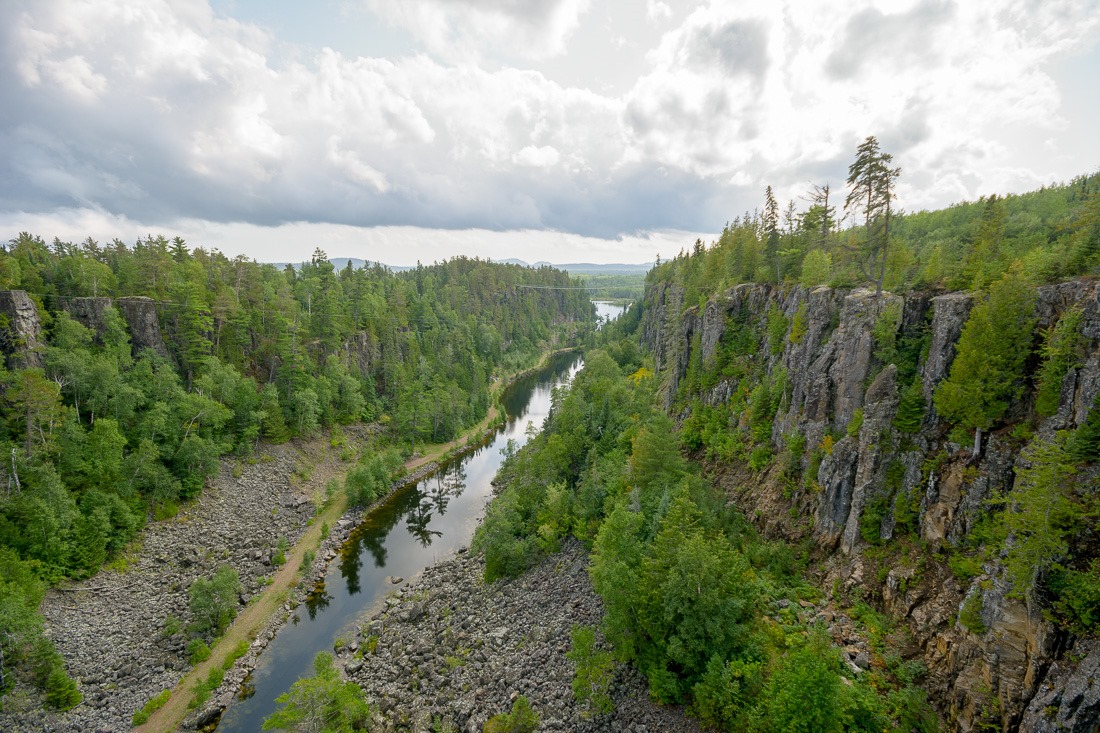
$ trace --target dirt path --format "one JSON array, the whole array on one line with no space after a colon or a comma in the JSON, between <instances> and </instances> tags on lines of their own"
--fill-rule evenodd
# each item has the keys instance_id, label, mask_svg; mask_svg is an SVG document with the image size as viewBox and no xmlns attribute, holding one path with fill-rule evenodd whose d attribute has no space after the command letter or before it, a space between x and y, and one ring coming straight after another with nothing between
<instances>
[{"instance_id":1,"label":"dirt path","mask_svg":"<svg viewBox=\"0 0 1100 733\"><path fill-rule=\"evenodd\" d=\"M139 733L170 733L176 730L190 712L188 706L194 695L193 690L216 667L222 667L240 641L251 643L281 609L289 593L299 580L299 569L306 552L317 549L321 541L322 526L333 526L347 511L346 497L341 491L316 518L296 545L286 553L286 563L274 575L271 583L257 599L241 611L225 633L212 648L210 658L194 666L172 690L169 699L160 709L153 713L145 724L135 729ZM496 402L504 388L523 376L544 367L556 352L547 352L536 366L494 383L491 389L491 403L486 417L454 440L426 447L421 455L405 463L406 473L411 474L431 463L439 461L453 451L464 447L484 434L500 415Z\"/></svg>"}]
</instances>

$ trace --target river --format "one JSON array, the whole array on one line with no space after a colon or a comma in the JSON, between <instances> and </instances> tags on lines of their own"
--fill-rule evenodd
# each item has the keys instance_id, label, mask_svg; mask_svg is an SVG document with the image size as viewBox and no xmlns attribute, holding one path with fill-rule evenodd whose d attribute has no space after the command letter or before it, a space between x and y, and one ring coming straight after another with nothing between
<instances>
[{"instance_id":1,"label":"river","mask_svg":"<svg viewBox=\"0 0 1100 733\"><path fill-rule=\"evenodd\" d=\"M529 422L540 428L549 410L552 388L567 382L581 366L581 358L576 353L558 355L545 370L517 381L501 398L509 421L486 445L445 465L436 473L394 494L375 508L353 532L330 567L322 587L303 602L264 651L251 679L255 691L247 699L235 701L225 712L216 730L226 733L260 731L263 719L276 709L275 698L287 690L298 678L311 672L313 657L320 651L330 649L341 634L351 639L353 624L395 587L387 579L389 575L409 578L463 546L467 546L493 490L490 483L503 459L502 451L512 439L518 447L526 442Z\"/></svg>"}]
</instances>

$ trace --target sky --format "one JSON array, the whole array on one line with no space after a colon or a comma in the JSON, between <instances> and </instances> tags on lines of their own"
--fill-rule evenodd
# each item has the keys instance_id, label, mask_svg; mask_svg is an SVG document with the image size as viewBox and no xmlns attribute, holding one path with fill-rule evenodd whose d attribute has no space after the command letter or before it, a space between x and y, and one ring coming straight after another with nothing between
<instances>
[{"instance_id":1,"label":"sky","mask_svg":"<svg viewBox=\"0 0 1100 733\"><path fill-rule=\"evenodd\" d=\"M304 261L319 247L328 254L405 265L460 255L558 262L647 262L717 237L725 223L762 205L765 185L800 208L815 183L841 191L857 145L872 134L902 169L897 200L904 210L931 209L993 193L1022 192L1100 170L1100 0L693 1L657 0L79 0L1 0L0 5L0 242L26 231L49 240L133 241L148 234L183 237L190 244L265 261Z\"/></svg>"}]
</instances>

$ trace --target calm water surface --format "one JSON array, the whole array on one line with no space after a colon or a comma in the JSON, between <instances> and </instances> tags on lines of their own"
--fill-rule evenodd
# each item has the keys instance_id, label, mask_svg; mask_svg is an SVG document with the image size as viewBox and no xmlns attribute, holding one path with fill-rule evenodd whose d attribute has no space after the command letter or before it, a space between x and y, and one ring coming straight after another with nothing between
<instances>
[{"instance_id":1,"label":"calm water surface","mask_svg":"<svg viewBox=\"0 0 1100 733\"><path fill-rule=\"evenodd\" d=\"M410 577L469 543L492 491L491 482L503 459L501 450L513 439L518 447L526 442L528 422L540 428L549 409L552 388L570 380L582 364L576 353L556 356L544 372L521 379L502 398L509 422L483 447L452 462L437 473L396 493L370 513L344 544L338 557L331 563L322 585L295 610L291 623L286 624L266 648L252 676L254 692L248 699L235 701L224 714L217 730L227 733L260 731L263 719L276 710L275 700L299 678L312 672L312 660L318 652L331 649L336 638L353 636L355 620L393 589L386 576ZM615 318L623 309L597 302L598 314Z\"/></svg>"}]
</instances>

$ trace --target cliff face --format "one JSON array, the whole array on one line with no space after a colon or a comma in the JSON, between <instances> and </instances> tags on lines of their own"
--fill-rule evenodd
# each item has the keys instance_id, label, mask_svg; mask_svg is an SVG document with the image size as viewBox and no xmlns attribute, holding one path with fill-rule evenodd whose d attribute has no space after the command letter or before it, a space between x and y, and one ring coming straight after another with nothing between
<instances>
[{"instance_id":1,"label":"cliff face","mask_svg":"<svg viewBox=\"0 0 1100 733\"><path fill-rule=\"evenodd\" d=\"M7 359L7 367L14 368L42 367L44 363L42 354L41 331L41 323L34 303L25 291L24 290L0 291L0 317L3 321L0 325L0 347Z\"/></svg>"},{"instance_id":2,"label":"cliff face","mask_svg":"<svg viewBox=\"0 0 1100 733\"><path fill-rule=\"evenodd\" d=\"M972 581L959 581L944 557L966 541L997 493L1010 490L1025 440L997 432L987 435L978 453L949 441L948 426L936 417L931 401L937 384L948 375L957 343L974 301L968 293L880 295L868 290L805 289L743 284L711 298L704 306L685 308L682 289L668 282L648 287L641 329L642 344L654 356L666 405L687 418L694 400L717 406L752 385L721 377L696 395L678 394L693 362L712 367L730 324L751 323L763 340L756 354L752 381L777 380L787 386L772 423L772 447L779 453L792 433L805 437L802 470L813 474L794 491L775 465L748 481L731 481L728 488L744 511L770 533L813 537L824 559L824 587L860 591L904 624L929 669L928 684L933 700L957 730L970 732L990 723L1003 730L1096 730L1100 722L1100 694L1094 676L1100 665L1100 646L1073 639L1046 620L1040 610L1010 596L999 564L987 564ZM1052 325L1071 305L1082 308L1080 332L1088 356L1065 376L1058 413L1040 423L1037 436L1082 424L1100 386L1100 290L1095 283L1076 281L1040 288L1036 313L1039 329ZM903 436L895 425L901 392L916 381L927 405L918 427ZM902 384L897 366L882 362L875 336L924 347ZM908 522L905 530L922 551L883 566L880 551L897 540L899 517ZM788 327L782 343L770 344L768 313L785 315ZM980 609L981 624L960 625L958 612L969 599L968 607ZM748 479L747 468L729 467L724 472ZM1009 413L1026 415L1028 403L1020 402Z\"/></svg>"}]
</instances>

